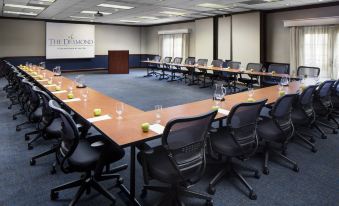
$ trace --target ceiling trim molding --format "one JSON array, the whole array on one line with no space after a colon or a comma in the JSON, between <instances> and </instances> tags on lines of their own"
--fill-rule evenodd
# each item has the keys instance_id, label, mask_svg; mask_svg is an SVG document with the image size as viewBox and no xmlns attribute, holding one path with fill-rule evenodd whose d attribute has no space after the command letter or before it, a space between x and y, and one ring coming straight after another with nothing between
<instances>
[{"instance_id":1,"label":"ceiling trim molding","mask_svg":"<svg viewBox=\"0 0 339 206\"><path fill-rule=\"evenodd\" d=\"M298 6L285 8L279 9L267 10L263 10L263 12L268 13L274 13L283 12L299 10L310 9L319 8L328 7L337 6L339 5L339 1L335 2L331 2L315 4L307 5Z\"/></svg>"}]
</instances>

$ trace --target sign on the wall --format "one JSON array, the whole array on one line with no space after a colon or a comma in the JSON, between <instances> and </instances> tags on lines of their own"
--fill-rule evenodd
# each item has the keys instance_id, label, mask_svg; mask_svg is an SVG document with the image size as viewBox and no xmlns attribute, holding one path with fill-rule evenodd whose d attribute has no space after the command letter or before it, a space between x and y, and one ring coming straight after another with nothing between
<instances>
[{"instance_id":1,"label":"sign on the wall","mask_svg":"<svg viewBox=\"0 0 339 206\"><path fill-rule=\"evenodd\" d=\"M94 58L95 54L95 25L78 24L58 23L52 23L46 22L46 59L54 59L77 58Z\"/></svg>"}]
</instances>

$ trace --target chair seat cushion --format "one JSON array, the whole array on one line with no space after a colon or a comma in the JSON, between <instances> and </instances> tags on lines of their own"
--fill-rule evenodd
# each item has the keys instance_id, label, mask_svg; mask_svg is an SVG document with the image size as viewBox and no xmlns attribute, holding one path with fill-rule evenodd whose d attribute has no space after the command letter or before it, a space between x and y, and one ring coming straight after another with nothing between
<instances>
[{"instance_id":1,"label":"chair seat cushion","mask_svg":"<svg viewBox=\"0 0 339 206\"><path fill-rule=\"evenodd\" d=\"M296 108L296 110L295 108L291 114L292 119L293 123L293 124L300 125L307 125L309 124L309 120L308 118L302 110L298 108Z\"/></svg>"},{"instance_id":2,"label":"chair seat cushion","mask_svg":"<svg viewBox=\"0 0 339 206\"><path fill-rule=\"evenodd\" d=\"M35 122L40 121L40 120L42 117L42 107L38 107L32 114L31 116L31 120Z\"/></svg>"},{"instance_id":3,"label":"chair seat cushion","mask_svg":"<svg viewBox=\"0 0 339 206\"><path fill-rule=\"evenodd\" d=\"M51 124L47 127L45 131L46 133L46 137L49 139L53 139L60 138L62 133L61 119L59 118L57 118L53 120Z\"/></svg>"},{"instance_id":4,"label":"chair seat cushion","mask_svg":"<svg viewBox=\"0 0 339 206\"><path fill-rule=\"evenodd\" d=\"M285 140L284 136L282 132L278 127L273 121L272 119L268 118L263 118L265 119L258 124L257 133L259 137L267 141L269 141L281 143Z\"/></svg>"},{"instance_id":5,"label":"chair seat cushion","mask_svg":"<svg viewBox=\"0 0 339 206\"><path fill-rule=\"evenodd\" d=\"M223 129L219 129L216 133L211 133L211 137L210 137L212 148L214 151L220 154L222 154L229 157L233 157L241 155L242 153L240 148L233 139L233 138L228 132L226 129L227 128L221 128Z\"/></svg>"},{"instance_id":6,"label":"chair seat cushion","mask_svg":"<svg viewBox=\"0 0 339 206\"><path fill-rule=\"evenodd\" d=\"M180 176L178 172L171 162L167 155L166 151L162 146L158 146L158 147L153 148L153 153L149 155L145 155L145 161L147 162L149 175L154 179L156 179L162 182L168 183L183 182L183 180ZM188 178L192 175L189 174L195 174L195 171L198 171L197 167L195 167L190 170L188 170L182 173L183 176L187 178L184 179L190 179Z\"/></svg>"},{"instance_id":7,"label":"chair seat cushion","mask_svg":"<svg viewBox=\"0 0 339 206\"><path fill-rule=\"evenodd\" d=\"M79 172L93 170L95 167L97 162L98 162L100 155L100 150L96 149L92 147L90 142L84 139L81 139L78 145L72 155L69 157L68 162L71 165L72 169Z\"/></svg>"}]
</instances>

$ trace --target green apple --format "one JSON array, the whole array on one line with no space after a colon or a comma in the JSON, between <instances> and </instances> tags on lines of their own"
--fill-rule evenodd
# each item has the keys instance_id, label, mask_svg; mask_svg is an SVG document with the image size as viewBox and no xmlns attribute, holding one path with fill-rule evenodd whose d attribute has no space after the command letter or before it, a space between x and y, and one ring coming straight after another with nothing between
<instances>
[{"instance_id":1,"label":"green apple","mask_svg":"<svg viewBox=\"0 0 339 206\"><path fill-rule=\"evenodd\" d=\"M94 116L100 116L102 112L101 109L97 108L93 110L94 114Z\"/></svg>"},{"instance_id":2,"label":"green apple","mask_svg":"<svg viewBox=\"0 0 339 206\"><path fill-rule=\"evenodd\" d=\"M67 97L69 98L67 99L73 99L74 98L74 94L72 93L68 93Z\"/></svg>"},{"instance_id":3,"label":"green apple","mask_svg":"<svg viewBox=\"0 0 339 206\"><path fill-rule=\"evenodd\" d=\"M272 71L272 75L276 74L276 71Z\"/></svg>"},{"instance_id":4,"label":"green apple","mask_svg":"<svg viewBox=\"0 0 339 206\"><path fill-rule=\"evenodd\" d=\"M283 91L279 91L279 96L284 96L286 92L282 90Z\"/></svg>"},{"instance_id":5,"label":"green apple","mask_svg":"<svg viewBox=\"0 0 339 206\"><path fill-rule=\"evenodd\" d=\"M33 72L32 74L33 76L37 76L37 72Z\"/></svg>"},{"instance_id":6,"label":"green apple","mask_svg":"<svg viewBox=\"0 0 339 206\"><path fill-rule=\"evenodd\" d=\"M249 98L248 97L247 102L255 102L255 99L253 98Z\"/></svg>"},{"instance_id":7,"label":"green apple","mask_svg":"<svg viewBox=\"0 0 339 206\"><path fill-rule=\"evenodd\" d=\"M43 80L43 75L38 75L37 78L41 80Z\"/></svg>"},{"instance_id":8,"label":"green apple","mask_svg":"<svg viewBox=\"0 0 339 206\"><path fill-rule=\"evenodd\" d=\"M144 132L148 132L149 130L150 124L148 123L145 123L141 124L142 131Z\"/></svg>"},{"instance_id":9,"label":"green apple","mask_svg":"<svg viewBox=\"0 0 339 206\"><path fill-rule=\"evenodd\" d=\"M52 85L52 81L49 80L47 83L48 85Z\"/></svg>"},{"instance_id":10,"label":"green apple","mask_svg":"<svg viewBox=\"0 0 339 206\"><path fill-rule=\"evenodd\" d=\"M56 86L55 89L56 91L60 91L61 89L61 87L60 86Z\"/></svg>"},{"instance_id":11,"label":"green apple","mask_svg":"<svg viewBox=\"0 0 339 206\"><path fill-rule=\"evenodd\" d=\"M214 111L218 110L219 108L219 106L213 106L210 108Z\"/></svg>"},{"instance_id":12,"label":"green apple","mask_svg":"<svg viewBox=\"0 0 339 206\"><path fill-rule=\"evenodd\" d=\"M249 71L254 72L254 70L252 69Z\"/></svg>"}]
</instances>

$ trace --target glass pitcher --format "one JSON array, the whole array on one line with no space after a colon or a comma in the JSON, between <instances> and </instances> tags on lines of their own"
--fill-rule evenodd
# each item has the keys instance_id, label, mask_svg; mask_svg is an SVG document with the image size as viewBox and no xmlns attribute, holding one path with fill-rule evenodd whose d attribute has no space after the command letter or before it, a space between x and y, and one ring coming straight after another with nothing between
<instances>
[{"instance_id":1,"label":"glass pitcher","mask_svg":"<svg viewBox=\"0 0 339 206\"><path fill-rule=\"evenodd\" d=\"M224 84L215 84L214 99L215 100L219 102L223 100L225 95L226 95L227 90L225 89L227 88L222 85Z\"/></svg>"}]
</instances>

